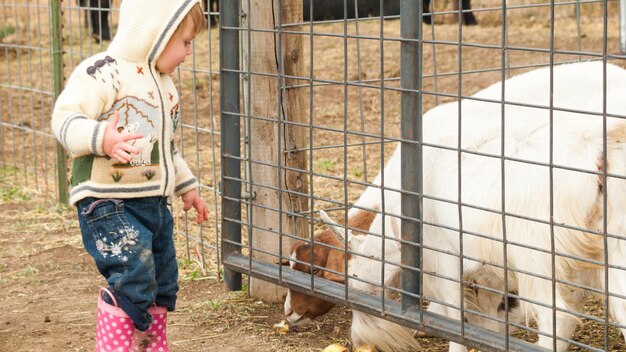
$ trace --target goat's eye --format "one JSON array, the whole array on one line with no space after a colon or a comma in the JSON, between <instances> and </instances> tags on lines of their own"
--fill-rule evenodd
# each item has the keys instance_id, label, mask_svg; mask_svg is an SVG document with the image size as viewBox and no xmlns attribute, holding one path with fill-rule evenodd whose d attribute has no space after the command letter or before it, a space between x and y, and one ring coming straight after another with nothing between
<instances>
[{"instance_id":1,"label":"goat's eye","mask_svg":"<svg viewBox=\"0 0 626 352\"><path fill-rule=\"evenodd\" d=\"M312 273L315 275L319 273L320 271L320 269L318 268L314 268Z\"/></svg>"}]
</instances>

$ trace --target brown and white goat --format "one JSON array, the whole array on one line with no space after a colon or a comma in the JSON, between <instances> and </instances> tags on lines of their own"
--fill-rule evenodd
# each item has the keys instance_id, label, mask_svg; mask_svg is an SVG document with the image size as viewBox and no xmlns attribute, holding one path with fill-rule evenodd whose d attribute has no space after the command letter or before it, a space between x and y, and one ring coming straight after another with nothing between
<instances>
[{"instance_id":1,"label":"brown and white goat","mask_svg":"<svg viewBox=\"0 0 626 352\"><path fill-rule=\"evenodd\" d=\"M309 241L296 241L292 247L292 260L283 264L290 264L292 269L311 274L311 252L313 252L313 275L339 283L345 283L345 244L346 234L343 227L333 222L321 210L322 218L330 226L319 234L315 235L312 247ZM465 318L469 323L504 333L504 326L496 321L504 321L506 313L502 295L476 288L489 285L475 277L470 284L465 286L465 306L468 312L478 312L479 314L466 313ZM293 290L288 290L283 312L292 325L299 325L306 324L330 311L336 304ZM398 325L372 317L357 316L361 324L370 324L374 321L377 327L385 327L383 331L387 331L391 333L387 337L381 333L376 334L379 338L375 341L365 340L371 342L384 351L393 349L392 345L387 346L386 341L404 340L403 345L418 347L410 331ZM360 243L366 239L366 235L360 232L368 230L377 213L370 211L353 208L349 215L348 221L349 237L352 241L351 246L358 247ZM522 323L517 300L509 298L508 311L510 322ZM442 314L444 306L433 303L428 307L431 312ZM352 259L352 255L348 253L348 260Z\"/></svg>"},{"instance_id":2,"label":"brown and white goat","mask_svg":"<svg viewBox=\"0 0 626 352\"><path fill-rule=\"evenodd\" d=\"M346 253L344 250L345 246L332 228L325 230L314 237L314 246L308 241L297 240L292 246L291 255L294 260L284 263L290 265L292 269L311 274L310 258L313 251L313 274L328 280L340 283L345 283L345 260ZM290 323L294 325L305 324L316 318L329 312L336 304L296 291L288 290L284 306L284 313ZM376 214L375 212L364 210L359 210L350 214L348 220L348 227L357 230L368 230ZM353 232L351 235L365 237L365 235ZM331 270L322 270L318 268L326 268Z\"/></svg>"},{"instance_id":3,"label":"brown and white goat","mask_svg":"<svg viewBox=\"0 0 626 352\"><path fill-rule=\"evenodd\" d=\"M626 257L626 132L626 71L616 66L599 62L582 62L531 71L496 84L467 99L438 106L424 115L423 137L423 248L424 296L435 302L434 310L451 318L461 320L461 288L458 283L472 277L484 278L487 285L497 291L517 290L525 318L536 322L539 333L538 346L564 351L580 319L571 313L579 310L588 291L602 292L608 287L610 313L619 324L626 324L626 272L622 267ZM385 168L385 214L377 214L364 239L360 238L348 263L349 288L379 294L383 276L387 285L398 273L400 260L399 231L400 197L399 190L400 150L399 146ZM352 342L373 344L384 350L410 350L416 347L399 325L353 310ZM450 351L466 351L463 346L451 344ZM343 234L349 242L357 237L348 232ZM508 282L504 282L504 265L507 269ZM605 270L608 275L609 285L604 284Z\"/></svg>"}]
</instances>

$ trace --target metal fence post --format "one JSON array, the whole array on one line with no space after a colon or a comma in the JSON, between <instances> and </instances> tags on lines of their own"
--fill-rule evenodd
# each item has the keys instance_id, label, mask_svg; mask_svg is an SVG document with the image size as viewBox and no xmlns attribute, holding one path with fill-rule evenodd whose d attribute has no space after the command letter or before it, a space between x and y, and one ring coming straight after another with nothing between
<instances>
[{"instance_id":1,"label":"metal fence post","mask_svg":"<svg viewBox=\"0 0 626 352\"><path fill-rule=\"evenodd\" d=\"M239 36L240 1L220 1L219 7L220 15L220 96L221 150L222 218L221 222L222 230L222 260L226 260L230 254L241 254L241 202L240 125ZM224 266L224 280L228 290L242 290L242 274Z\"/></svg>"},{"instance_id":2,"label":"metal fence post","mask_svg":"<svg viewBox=\"0 0 626 352\"><path fill-rule=\"evenodd\" d=\"M64 70L62 40L62 9L61 4L62 0L51 0L51 19L52 47L54 78L54 94L55 100L62 91L64 84ZM59 142L56 143L57 155L57 178L59 202L65 204L69 203L68 181L67 170L67 157L63 147Z\"/></svg>"},{"instance_id":3,"label":"metal fence post","mask_svg":"<svg viewBox=\"0 0 626 352\"><path fill-rule=\"evenodd\" d=\"M401 7L401 72L401 84L403 89L401 97L401 187L403 191L401 195L401 213L403 217L401 223L401 237L404 242L401 247L402 279L402 309L418 305L421 288L420 275L419 271L406 268L420 268L421 223L418 221L421 217L421 210L420 199L422 190L421 101L421 95L416 91L420 88L421 52L420 47L422 10L421 1L401 0Z\"/></svg>"}]
</instances>

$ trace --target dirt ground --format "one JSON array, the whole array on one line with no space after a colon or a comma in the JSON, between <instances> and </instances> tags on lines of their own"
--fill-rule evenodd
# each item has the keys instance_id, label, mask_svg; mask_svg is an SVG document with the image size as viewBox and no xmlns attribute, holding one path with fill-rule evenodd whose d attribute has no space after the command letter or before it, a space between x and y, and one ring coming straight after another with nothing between
<instances>
[{"instance_id":1,"label":"dirt ground","mask_svg":"<svg viewBox=\"0 0 626 352\"><path fill-rule=\"evenodd\" d=\"M94 347L97 291L105 282L96 270L92 260L82 247L76 216L73 209L58 205L55 200L43 194L15 186L14 178L0 172L0 308L0 352L45 352L92 351ZM337 307L314 324L300 327L293 327L285 334L279 334L274 326L283 320L281 303L269 303L249 297L245 291L229 292L214 272L201 272L197 262L181 259L179 263L180 273L180 290L177 310L169 314L168 338L172 352L232 351L241 352L271 351L276 352L297 352L320 351L330 344L337 343L349 348L351 312L347 308ZM596 323L584 322L575 335L576 341L604 349L604 327ZM418 339L424 352L447 352L447 342L438 338ZM616 328L610 328L608 351L626 351L626 345ZM586 308L587 313L603 317L602 304L591 301ZM516 333L516 337L534 341L536 336ZM589 349L571 346L569 351L586 351ZM178 232L176 240L180 243L182 235ZM185 258L185 253L180 253L179 258ZM184 252L183 247L179 245L179 252Z\"/></svg>"},{"instance_id":2,"label":"dirt ground","mask_svg":"<svg viewBox=\"0 0 626 352\"><path fill-rule=\"evenodd\" d=\"M0 352L67 351L93 351L95 335L95 309L98 289L105 283L96 270L92 260L82 248L76 217L72 209L57 206L54 201L11 187L8 179L1 181L0 249L0 310L4 313L0 319ZM224 284L211 275L192 279L197 266L181 263L181 287L177 312L169 314L169 341L173 351L315 351L333 342L345 343L348 336L348 311L339 309L318 324L281 335L274 333L273 325L282 320L280 304L269 304L249 298L245 292L226 292Z\"/></svg>"},{"instance_id":3,"label":"dirt ground","mask_svg":"<svg viewBox=\"0 0 626 352\"><path fill-rule=\"evenodd\" d=\"M57 205L55 201L43 195L29 192L13 186L12 177L2 177L0 184L0 295L0 352L39 352L92 351L94 347L97 291L105 282L96 270L92 260L82 247L78 225L73 209ZM248 297L245 291L228 292L222 282L217 280L214 272L197 276L198 264L180 261L180 290L177 310L169 315L168 330L169 342L173 352L200 351L318 351L335 342L349 347L350 310L343 308L336 308L322 320L312 325L294 328L284 335L278 334L273 326L282 321L282 304L268 303ZM429 338L430 351L443 350L445 341Z\"/></svg>"}]
</instances>

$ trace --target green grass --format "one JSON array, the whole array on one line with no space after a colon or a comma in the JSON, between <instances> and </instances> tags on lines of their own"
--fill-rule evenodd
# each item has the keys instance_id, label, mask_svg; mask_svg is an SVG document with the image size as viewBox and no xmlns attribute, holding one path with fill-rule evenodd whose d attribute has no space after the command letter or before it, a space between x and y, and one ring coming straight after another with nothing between
<instances>
[{"instance_id":1,"label":"green grass","mask_svg":"<svg viewBox=\"0 0 626 352\"><path fill-rule=\"evenodd\" d=\"M180 275L180 280L184 282L194 281L206 277L205 271L199 265L198 261L191 259L183 258L177 259Z\"/></svg>"},{"instance_id":2,"label":"green grass","mask_svg":"<svg viewBox=\"0 0 626 352\"><path fill-rule=\"evenodd\" d=\"M363 174L363 170L355 168L355 169L352 170L352 175L358 178L362 177L364 173Z\"/></svg>"},{"instance_id":3,"label":"green grass","mask_svg":"<svg viewBox=\"0 0 626 352\"><path fill-rule=\"evenodd\" d=\"M4 25L0 30L0 39L2 39L16 32L16 27L15 27L11 25Z\"/></svg>"},{"instance_id":4,"label":"green grass","mask_svg":"<svg viewBox=\"0 0 626 352\"><path fill-rule=\"evenodd\" d=\"M13 277L22 278L31 277L39 273L39 270L35 267L29 265L18 271L13 274Z\"/></svg>"},{"instance_id":5,"label":"green grass","mask_svg":"<svg viewBox=\"0 0 626 352\"><path fill-rule=\"evenodd\" d=\"M336 163L328 159L320 159L316 161L315 160L314 165L316 170L319 171L331 171L335 168L336 164Z\"/></svg>"},{"instance_id":6,"label":"green grass","mask_svg":"<svg viewBox=\"0 0 626 352\"><path fill-rule=\"evenodd\" d=\"M30 195L25 192L22 187L12 186L4 188L0 188L0 199L4 202L8 202L14 200L18 200L23 201L30 200Z\"/></svg>"}]
</instances>

